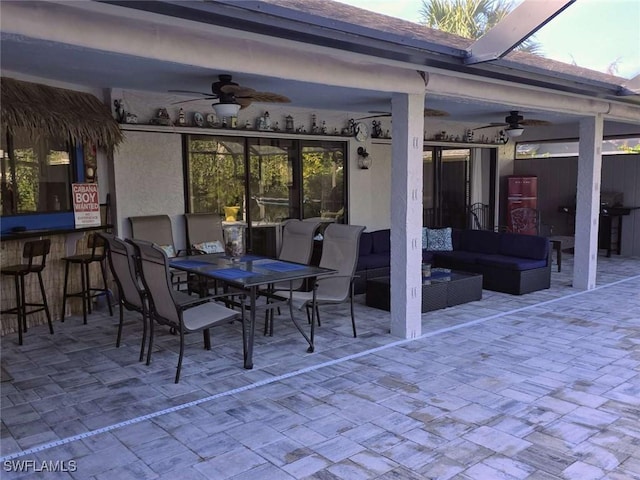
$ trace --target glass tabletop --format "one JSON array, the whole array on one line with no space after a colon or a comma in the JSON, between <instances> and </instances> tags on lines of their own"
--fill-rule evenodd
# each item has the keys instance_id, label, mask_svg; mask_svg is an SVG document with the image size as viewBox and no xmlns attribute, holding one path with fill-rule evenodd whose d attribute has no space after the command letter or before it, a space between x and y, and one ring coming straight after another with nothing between
<instances>
[{"instance_id":1,"label":"glass tabletop","mask_svg":"<svg viewBox=\"0 0 640 480\"><path fill-rule=\"evenodd\" d=\"M313 266L284 261L272 258L248 254L238 259L234 259L224 254L207 254L181 257L171 259L170 264L172 268L178 269L245 287L249 287L332 274L334 270Z\"/></svg>"}]
</instances>

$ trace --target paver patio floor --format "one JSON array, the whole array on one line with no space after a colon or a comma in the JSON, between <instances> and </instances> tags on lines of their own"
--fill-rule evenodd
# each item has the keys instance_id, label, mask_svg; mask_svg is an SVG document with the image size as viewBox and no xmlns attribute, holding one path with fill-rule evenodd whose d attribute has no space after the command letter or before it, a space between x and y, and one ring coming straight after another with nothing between
<instances>
[{"instance_id":1,"label":"paver patio floor","mask_svg":"<svg viewBox=\"0 0 640 480\"><path fill-rule=\"evenodd\" d=\"M322 308L315 353L307 354L304 341L285 315L277 317L273 338L257 332L253 370L242 369L241 331L238 323L216 327L212 332L212 351L203 351L201 334L188 334L181 383L173 384L179 339L159 328L151 366L138 362L141 327L138 315L127 314L123 345L115 349L117 318L100 311L91 315L86 326L78 316L56 324L54 336L44 326L31 328L20 347L14 334L1 338L2 366L13 379L1 382L1 424L2 478L43 478L42 467L68 471L45 474L45 478L104 479L470 479L640 479L640 259L598 257L598 289L584 292L571 288L572 256L565 256L562 273L552 272L552 288L519 297L484 290L481 301L423 314L423 337L409 341L389 336L389 313L367 307L360 295L356 308L359 338L352 338L347 305Z\"/></svg>"}]
</instances>

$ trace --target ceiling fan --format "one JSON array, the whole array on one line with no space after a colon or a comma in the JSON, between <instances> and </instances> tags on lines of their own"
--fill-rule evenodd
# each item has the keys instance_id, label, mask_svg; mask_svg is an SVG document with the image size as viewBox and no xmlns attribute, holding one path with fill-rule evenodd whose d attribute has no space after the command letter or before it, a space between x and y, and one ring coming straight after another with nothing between
<instances>
[{"instance_id":1,"label":"ceiling fan","mask_svg":"<svg viewBox=\"0 0 640 480\"><path fill-rule=\"evenodd\" d=\"M423 117L445 117L450 115L447 112L440 110L426 108L425 107ZM358 118L358 120L363 120L372 118L387 117L391 117L393 113L386 111L369 111L372 115L364 117Z\"/></svg>"},{"instance_id":2,"label":"ceiling fan","mask_svg":"<svg viewBox=\"0 0 640 480\"><path fill-rule=\"evenodd\" d=\"M282 95L270 92L260 92L248 87L244 87L233 81L231 74L220 74L217 81L212 83L211 88L211 93L207 93L187 90L169 90L169 92L199 95L202 97L174 103L183 103L205 99L218 100L218 103L214 103L213 106L220 105L238 105L237 110L246 108L254 102L263 103L289 103L291 99Z\"/></svg>"},{"instance_id":3,"label":"ceiling fan","mask_svg":"<svg viewBox=\"0 0 640 480\"><path fill-rule=\"evenodd\" d=\"M478 130L487 128L504 127L508 127L504 130L507 137L516 137L522 135L524 130L523 126L542 126L551 125L551 123L545 120L533 119L526 119L516 111L510 111L506 117L504 122L493 122L487 125L475 128L472 130Z\"/></svg>"}]
</instances>

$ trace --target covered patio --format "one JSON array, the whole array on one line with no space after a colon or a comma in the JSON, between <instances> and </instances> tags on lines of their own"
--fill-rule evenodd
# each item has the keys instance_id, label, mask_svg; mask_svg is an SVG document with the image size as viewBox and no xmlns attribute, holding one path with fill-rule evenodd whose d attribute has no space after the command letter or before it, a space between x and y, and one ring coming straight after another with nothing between
<instances>
[{"instance_id":1,"label":"covered patio","mask_svg":"<svg viewBox=\"0 0 640 480\"><path fill-rule=\"evenodd\" d=\"M243 370L239 325L227 325L212 330L212 352L201 349L201 335L190 335L181 384L173 383L178 338L159 329L152 365L137 362L141 329L140 318L129 314L122 347L115 348L117 322L104 309L83 326L81 316L69 317L51 337L44 326L33 327L23 347L10 335L2 338L2 442L3 478L32 478L35 467L59 461L58 478L96 479L357 478L417 478L626 479L640 475L639 433L637 422L640 380L635 349L640 318L640 261L622 257L599 258L598 287L588 291L571 288L573 256L566 257L561 273L553 272L551 289L519 297L484 290L483 300L421 315L423 336L407 341L389 336L389 313L366 307L362 295L357 303L358 339L351 338L348 306L325 307L314 354L306 354L304 341L285 315L277 319L274 337L256 336L255 369Z\"/></svg>"}]
</instances>

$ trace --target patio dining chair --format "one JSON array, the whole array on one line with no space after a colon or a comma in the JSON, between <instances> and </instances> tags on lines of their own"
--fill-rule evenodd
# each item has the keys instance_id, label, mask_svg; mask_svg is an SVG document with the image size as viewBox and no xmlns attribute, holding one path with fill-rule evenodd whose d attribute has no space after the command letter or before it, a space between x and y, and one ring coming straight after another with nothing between
<instances>
[{"instance_id":1,"label":"patio dining chair","mask_svg":"<svg viewBox=\"0 0 640 480\"><path fill-rule=\"evenodd\" d=\"M185 216L187 245L195 251L205 253L220 253L224 252L224 241L222 225L222 216L216 213L187 213Z\"/></svg>"},{"instance_id":2,"label":"patio dining chair","mask_svg":"<svg viewBox=\"0 0 640 480\"><path fill-rule=\"evenodd\" d=\"M240 298L241 305L240 311L230 309L212 300L227 299L231 296L238 296L238 293L215 295L203 298L195 298L174 289L172 284L168 258L166 252L157 245L145 241L130 239L129 241L134 247L139 260L141 279L148 296L149 302L150 329L149 352L153 349L154 331L154 322L174 328L180 337L180 347L179 356L175 379L175 383L179 382L184 352L184 335L189 332L202 331L205 349L211 350L210 328L217 325L228 323L240 318L243 324L243 343L245 332L245 317L244 298Z\"/></svg>"},{"instance_id":3,"label":"patio dining chair","mask_svg":"<svg viewBox=\"0 0 640 480\"><path fill-rule=\"evenodd\" d=\"M190 249L184 250L180 250L176 249L174 241L171 219L168 215L150 215L148 216L134 216L129 218L131 229L131 238L144 241L151 242L159 246L167 254L168 258L185 255L192 253ZM175 287L179 289L183 285L187 284L188 280L188 276L183 272L171 270L171 275L172 281Z\"/></svg>"},{"instance_id":4,"label":"patio dining chair","mask_svg":"<svg viewBox=\"0 0 640 480\"><path fill-rule=\"evenodd\" d=\"M277 258L280 260L308 265L312 257L314 242L314 237L321 223L320 221L303 221L295 219L286 220L282 233L282 243L280 252ZM271 291L281 291L298 290L302 288L303 284L303 279L298 281L277 283L272 286ZM273 335L273 310L267 310L267 320L265 323L265 335L269 331L270 335Z\"/></svg>"},{"instance_id":5,"label":"patio dining chair","mask_svg":"<svg viewBox=\"0 0 640 480\"><path fill-rule=\"evenodd\" d=\"M139 361L143 361L148 328L148 306L147 295L138 274L134 247L130 244L112 234L100 233L99 235L104 239L107 245L107 254L111 270L118 290L119 318L116 347L120 348L124 318L124 309L142 314L143 330L140 352Z\"/></svg>"},{"instance_id":6,"label":"patio dining chair","mask_svg":"<svg viewBox=\"0 0 640 480\"><path fill-rule=\"evenodd\" d=\"M220 214L214 213L185 213L186 235L187 244L191 250L189 253L197 254L224 253L224 241L222 225L223 218ZM187 289L189 293L196 292L201 295L207 295L210 290L217 292L218 286L216 281L211 279L206 279L200 276L187 275Z\"/></svg>"},{"instance_id":7,"label":"patio dining chair","mask_svg":"<svg viewBox=\"0 0 640 480\"><path fill-rule=\"evenodd\" d=\"M311 308L315 309L318 325L320 325L319 311L318 306L324 304L338 304L349 300L353 337L357 336L356 329L353 298L354 294L353 281L357 263L360 237L365 227L356 225L338 224L329 224L324 232L323 247L319 267L334 269L338 273L322 278L317 278L315 291L308 292L292 291L292 302L299 305L299 309L306 308L308 320L311 321ZM311 340L313 344L313 329Z\"/></svg>"}]
</instances>

